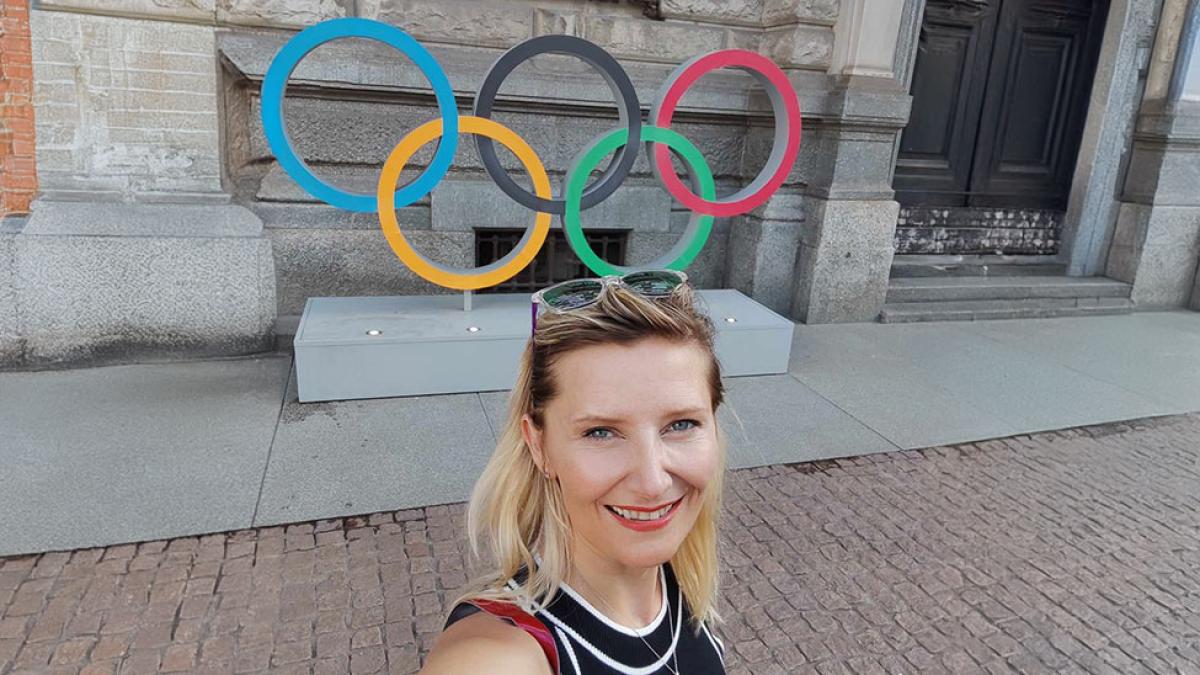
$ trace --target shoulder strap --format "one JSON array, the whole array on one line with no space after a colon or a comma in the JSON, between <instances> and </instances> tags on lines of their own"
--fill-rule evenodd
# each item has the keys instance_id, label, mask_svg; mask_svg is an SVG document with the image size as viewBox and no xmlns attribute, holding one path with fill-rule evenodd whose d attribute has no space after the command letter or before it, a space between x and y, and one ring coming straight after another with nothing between
<instances>
[{"instance_id":1,"label":"shoulder strap","mask_svg":"<svg viewBox=\"0 0 1200 675\"><path fill-rule=\"evenodd\" d=\"M468 602L482 611L496 617L507 620L533 637L540 645L551 667L551 671L556 674L560 673L558 654L554 639L549 630L540 620L511 603L488 600L479 599Z\"/></svg>"}]
</instances>

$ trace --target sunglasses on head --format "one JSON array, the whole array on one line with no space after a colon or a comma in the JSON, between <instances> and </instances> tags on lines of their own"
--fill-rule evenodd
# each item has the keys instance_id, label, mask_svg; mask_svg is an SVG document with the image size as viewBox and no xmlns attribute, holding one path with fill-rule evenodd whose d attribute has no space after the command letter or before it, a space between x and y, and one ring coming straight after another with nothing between
<instances>
[{"instance_id":1,"label":"sunglasses on head","mask_svg":"<svg viewBox=\"0 0 1200 675\"><path fill-rule=\"evenodd\" d=\"M559 283L538 291L532 295L532 331L536 332L539 310L562 313L577 310L596 304L610 287L619 286L648 298L659 298L668 296L687 281L686 273L673 270L634 271L623 275L576 279Z\"/></svg>"}]
</instances>

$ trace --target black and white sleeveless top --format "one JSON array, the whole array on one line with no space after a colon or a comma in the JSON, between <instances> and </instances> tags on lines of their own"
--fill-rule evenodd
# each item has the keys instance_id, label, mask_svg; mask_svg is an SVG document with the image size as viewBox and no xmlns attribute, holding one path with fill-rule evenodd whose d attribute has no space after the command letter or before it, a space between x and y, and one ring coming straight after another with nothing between
<instances>
[{"instance_id":1,"label":"black and white sleeveless top","mask_svg":"<svg viewBox=\"0 0 1200 675\"><path fill-rule=\"evenodd\" d=\"M563 583L554 600L532 614L545 625L553 636L562 675L669 675L673 672L689 675L724 675L724 646L705 624L697 634L692 625L692 618L670 566L664 564L660 569L660 582L665 590L663 603L657 616L649 625L637 630L615 623L594 607L575 590ZM451 611L445 627L481 610L466 603L461 603Z\"/></svg>"}]
</instances>

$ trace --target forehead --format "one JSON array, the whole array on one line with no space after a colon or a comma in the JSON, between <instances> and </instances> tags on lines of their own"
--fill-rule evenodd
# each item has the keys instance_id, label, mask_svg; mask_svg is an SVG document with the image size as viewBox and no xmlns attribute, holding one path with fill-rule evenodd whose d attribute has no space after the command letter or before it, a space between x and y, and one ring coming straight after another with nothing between
<instances>
[{"instance_id":1,"label":"forehead","mask_svg":"<svg viewBox=\"0 0 1200 675\"><path fill-rule=\"evenodd\" d=\"M554 364L553 373L557 386L557 395L550 405L567 414L585 413L613 416L635 416L640 413L692 407L707 408L712 404L708 381L710 364L706 350L694 343L680 343L657 339L647 339L629 344L611 344L590 346L569 352Z\"/></svg>"}]
</instances>

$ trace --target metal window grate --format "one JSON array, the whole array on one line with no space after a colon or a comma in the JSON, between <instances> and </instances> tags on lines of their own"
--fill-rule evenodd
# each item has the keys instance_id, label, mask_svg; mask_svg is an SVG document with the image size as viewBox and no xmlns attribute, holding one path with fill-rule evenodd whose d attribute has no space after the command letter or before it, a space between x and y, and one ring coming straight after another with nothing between
<instances>
[{"instance_id":1,"label":"metal window grate","mask_svg":"<svg viewBox=\"0 0 1200 675\"><path fill-rule=\"evenodd\" d=\"M532 292L558 282L578 278L596 276L578 258L571 249L562 230L552 230L545 244L531 263L513 278L499 285L479 292ZM475 257L476 266L487 265L505 256L513 249L523 236L524 230L514 229L485 229L475 231L476 252ZM585 235L593 250L602 258L611 264L624 265L628 231L600 230L585 230Z\"/></svg>"}]
</instances>

